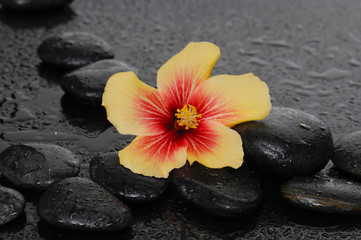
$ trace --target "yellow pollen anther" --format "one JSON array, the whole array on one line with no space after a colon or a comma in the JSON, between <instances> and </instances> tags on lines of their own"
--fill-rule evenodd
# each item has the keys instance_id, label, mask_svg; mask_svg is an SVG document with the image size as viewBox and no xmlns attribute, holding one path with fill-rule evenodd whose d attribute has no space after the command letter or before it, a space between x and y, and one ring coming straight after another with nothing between
<instances>
[{"instance_id":1,"label":"yellow pollen anther","mask_svg":"<svg viewBox=\"0 0 361 240\"><path fill-rule=\"evenodd\" d=\"M197 113L197 109L193 106L189 104L188 105L184 105L184 107L180 110L181 109L177 109L177 113L175 113L175 115L178 119L177 122L179 126L185 126L186 131L187 130L191 128L196 129L199 124L200 120L197 120L202 117L202 115Z\"/></svg>"}]
</instances>

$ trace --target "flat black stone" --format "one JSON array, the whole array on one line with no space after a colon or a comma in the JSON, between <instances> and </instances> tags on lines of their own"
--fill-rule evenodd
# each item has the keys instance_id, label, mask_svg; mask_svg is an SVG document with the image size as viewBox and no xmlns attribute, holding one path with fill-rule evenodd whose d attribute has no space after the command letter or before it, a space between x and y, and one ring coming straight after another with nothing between
<instances>
[{"instance_id":1,"label":"flat black stone","mask_svg":"<svg viewBox=\"0 0 361 240\"><path fill-rule=\"evenodd\" d=\"M38 11L51 9L56 8L63 6L72 2L74 0L0 0L0 4L1 4L6 8L13 10L20 11Z\"/></svg>"},{"instance_id":2,"label":"flat black stone","mask_svg":"<svg viewBox=\"0 0 361 240\"><path fill-rule=\"evenodd\" d=\"M132 71L136 72L137 70L123 62L116 60L101 60L79 69L73 71L63 76L61 80L60 84L64 91L79 101L85 104L93 105L97 106L101 106L102 101L102 97L106 83L110 77L114 74L119 72Z\"/></svg>"},{"instance_id":3,"label":"flat black stone","mask_svg":"<svg viewBox=\"0 0 361 240\"><path fill-rule=\"evenodd\" d=\"M348 179L338 178L316 175L317 176L301 177L296 177L289 180L282 184L281 189L281 193L284 199L289 203L295 206L306 209L322 212L344 214L361 214L361 183Z\"/></svg>"},{"instance_id":4,"label":"flat black stone","mask_svg":"<svg viewBox=\"0 0 361 240\"><path fill-rule=\"evenodd\" d=\"M334 154L332 160L336 166L344 172L361 180L361 130L347 135L335 143L334 150Z\"/></svg>"},{"instance_id":5,"label":"flat black stone","mask_svg":"<svg viewBox=\"0 0 361 240\"><path fill-rule=\"evenodd\" d=\"M245 154L245 161L247 165L261 172L277 178L290 178L294 176L304 176L311 175L319 171L325 166L332 156L333 144L332 134L325 124L313 115L297 110L286 108L273 107L270 114L264 120L244 123L233 128L240 133L243 141L243 147Z\"/></svg>"},{"instance_id":6,"label":"flat black stone","mask_svg":"<svg viewBox=\"0 0 361 240\"><path fill-rule=\"evenodd\" d=\"M260 206L262 199L262 193L257 179L247 170L243 168L236 170L227 168L219 169L213 169L207 168L200 164L194 163L192 166L186 165L180 169L174 170L173 181L179 193L187 200L211 214L221 217L247 217Z\"/></svg>"},{"instance_id":7,"label":"flat black stone","mask_svg":"<svg viewBox=\"0 0 361 240\"><path fill-rule=\"evenodd\" d=\"M72 152L60 146L51 144L42 144L30 143L26 145L13 145L4 150L0 155L0 168L4 177L13 184L24 189L37 190L44 190L53 183L68 177L77 176L80 170L80 162Z\"/></svg>"},{"instance_id":8,"label":"flat black stone","mask_svg":"<svg viewBox=\"0 0 361 240\"><path fill-rule=\"evenodd\" d=\"M0 187L0 226L5 224L18 217L23 210L24 210L25 204L25 200L22 194L12 189L1 186Z\"/></svg>"},{"instance_id":9,"label":"flat black stone","mask_svg":"<svg viewBox=\"0 0 361 240\"><path fill-rule=\"evenodd\" d=\"M65 179L53 185L43 194L38 203L37 212L40 218L47 223L55 226L61 228L73 230L100 231L115 231L122 230L130 224L131 220L131 214L129 208L99 185L89 179L76 177Z\"/></svg>"},{"instance_id":10,"label":"flat black stone","mask_svg":"<svg viewBox=\"0 0 361 240\"><path fill-rule=\"evenodd\" d=\"M67 32L61 34L49 37L42 42L37 50L38 54L42 61L61 67L75 69L73 68L78 68L100 60L114 58L114 53L109 44L100 38L90 33L84 32Z\"/></svg>"},{"instance_id":11,"label":"flat black stone","mask_svg":"<svg viewBox=\"0 0 361 240\"><path fill-rule=\"evenodd\" d=\"M134 173L128 169L121 166L119 162L118 153L111 153L109 154L103 155L93 158L90 164L90 175L92 179L111 193L116 196L125 201L134 202L145 202L157 199L161 196L168 186L168 179L149 177Z\"/></svg>"}]
</instances>

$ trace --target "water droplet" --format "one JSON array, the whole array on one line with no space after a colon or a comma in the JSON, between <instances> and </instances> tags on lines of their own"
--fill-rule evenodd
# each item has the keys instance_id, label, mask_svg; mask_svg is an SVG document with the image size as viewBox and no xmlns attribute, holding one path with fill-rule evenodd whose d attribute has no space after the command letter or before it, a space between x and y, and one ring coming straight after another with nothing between
<instances>
[{"instance_id":1,"label":"water droplet","mask_svg":"<svg viewBox=\"0 0 361 240\"><path fill-rule=\"evenodd\" d=\"M304 129L309 130L311 129L309 126L303 123L300 123L299 126Z\"/></svg>"}]
</instances>

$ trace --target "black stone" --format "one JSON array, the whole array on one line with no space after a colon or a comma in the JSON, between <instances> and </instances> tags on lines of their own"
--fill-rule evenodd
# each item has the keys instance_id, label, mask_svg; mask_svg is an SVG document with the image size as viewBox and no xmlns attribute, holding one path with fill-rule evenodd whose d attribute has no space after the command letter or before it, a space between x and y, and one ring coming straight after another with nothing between
<instances>
[{"instance_id":1,"label":"black stone","mask_svg":"<svg viewBox=\"0 0 361 240\"><path fill-rule=\"evenodd\" d=\"M92 179L114 195L125 201L136 202L144 202L154 200L160 197L166 189L168 185L167 179L149 177L134 173L128 169L120 165L118 155L118 153L111 153L93 158L90 164L90 175Z\"/></svg>"},{"instance_id":2,"label":"black stone","mask_svg":"<svg viewBox=\"0 0 361 240\"><path fill-rule=\"evenodd\" d=\"M30 143L26 145L13 145L4 150L0 155L0 168L4 176L8 181L17 186L25 189L38 190L45 190L50 185L65 178L78 175L80 168L80 162L72 152L62 147L51 144L42 144Z\"/></svg>"},{"instance_id":3,"label":"black stone","mask_svg":"<svg viewBox=\"0 0 361 240\"><path fill-rule=\"evenodd\" d=\"M52 36L44 40L40 45L38 49L38 54L41 59L45 62L51 64L61 67L68 68L78 68L103 59L108 59L114 57L114 53L112 49L108 43L96 36L90 33L82 32L67 32L58 35Z\"/></svg>"},{"instance_id":4,"label":"black stone","mask_svg":"<svg viewBox=\"0 0 361 240\"><path fill-rule=\"evenodd\" d=\"M115 231L123 229L129 225L131 221L131 214L129 209L118 199L90 179L76 177L65 179L53 185L43 194L38 203L37 211L40 218L47 223L61 228L75 230L100 231Z\"/></svg>"},{"instance_id":5,"label":"black stone","mask_svg":"<svg viewBox=\"0 0 361 240\"><path fill-rule=\"evenodd\" d=\"M349 179L337 178L327 176L313 175L315 176L301 177L296 177L289 180L282 184L281 189L281 193L284 199L289 203L295 206L306 209L317 211L330 213L351 214L361 214L361 183Z\"/></svg>"},{"instance_id":6,"label":"black stone","mask_svg":"<svg viewBox=\"0 0 361 240\"><path fill-rule=\"evenodd\" d=\"M200 164L195 163L190 167L187 165L174 171L173 181L177 189L183 197L192 203L201 208L210 214L222 217L247 217L258 208L262 200L262 193L258 181L249 171L244 168L236 170L227 168L219 169L213 169L207 168Z\"/></svg>"},{"instance_id":7,"label":"black stone","mask_svg":"<svg viewBox=\"0 0 361 240\"><path fill-rule=\"evenodd\" d=\"M17 218L24 209L25 205L25 200L22 194L12 189L1 186L0 187L0 225L3 225L16 218Z\"/></svg>"},{"instance_id":8,"label":"black stone","mask_svg":"<svg viewBox=\"0 0 361 240\"><path fill-rule=\"evenodd\" d=\"M102 97L106 83L111 76L116 73L121 72L128 71L132 71L136 72L137 70L123 62L116 60L102 60L73 71L63 76L60 83L64 91L76 99L80 102L91 105L100 106L102 101Z\"/></svg>"},{"instance_id":9,"label":"black stone","mask_svg":"<svg viewBox=\"0 0 361 240\"><path fill-rule=\"evenodd\" d=\"M51 9L56 8L63 6L72 2L74 0L0 0L0 4L9 9L19 11L38 11Z\"/></svg>"},{"instance_id":10,"label":"black stone","mask_svg":"<svg viewBox=\"0 0 361 240\"><path fill-rule=\"evenodd\" d=\"M344 172L361 180L361 130L347 135L335 143L333 159L332 160L336 166Z\"/></svg>"},{"instance_id":11,"label":"black stone","mask_svg":"<svg viewBox=\"0 0 361 240\"><path fill-rule=\"evenodd\" d=\"M293 109L273 107L269 115L264 120L260 121L249 122L237 125L233 128L239 132L242 138L246 164L250 167L274 177L285 179L295 176L304 176L311 175L321 170L325 166L332 156L333 146L332 134L325 124L313 115Z\"/></svg>"}]
</instances>

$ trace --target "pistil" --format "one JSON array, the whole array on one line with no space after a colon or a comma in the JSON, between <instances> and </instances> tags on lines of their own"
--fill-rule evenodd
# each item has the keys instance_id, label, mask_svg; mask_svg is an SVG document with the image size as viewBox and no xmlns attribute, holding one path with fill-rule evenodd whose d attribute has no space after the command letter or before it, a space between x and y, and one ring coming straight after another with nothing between
<instances>
[{"instance_id":1,"label":"pistil","mask_svg":"<svg viewBox=\"0 0 361 240\"><path fill-rule=\"evenodd\" d=\"M187 104L181 109L177 109L177 113L175 113L175 115L177 118L178 119L177 122L179 126L185 126L186 131L187 130L191 128L195 130L198 126L200 121L199 119L203 116L202 115L197 113L197 109L193 106L189 104Z\"/></svg>"}]
</instances>

